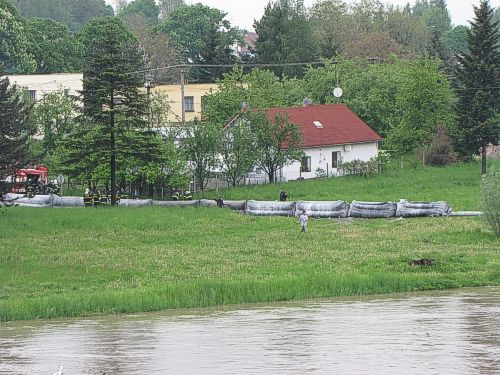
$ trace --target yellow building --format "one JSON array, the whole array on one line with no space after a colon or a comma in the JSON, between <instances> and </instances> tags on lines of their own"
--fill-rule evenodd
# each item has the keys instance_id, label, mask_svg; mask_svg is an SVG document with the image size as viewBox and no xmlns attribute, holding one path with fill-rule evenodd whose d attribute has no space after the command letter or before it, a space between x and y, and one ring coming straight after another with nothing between
<instances>
[{"instance_id":1,"label":"yellow building","mask_svg":"<svg viewBox=\"0 0 500 375\"><path fill-rule=\"evenodd\" d=\"M202 114L202 104L205 96L218 91L218 84L186 84L184 87L184 102L185 120L186 122L194 120L195 117L201 120ZM168 122L182 123L182 105L181 84L176 85L161 85L155 86L152 90L153 93L162 92L168 96L168 101L170 104L170 110L168 116Z\"/></svg>"}]
</instances>

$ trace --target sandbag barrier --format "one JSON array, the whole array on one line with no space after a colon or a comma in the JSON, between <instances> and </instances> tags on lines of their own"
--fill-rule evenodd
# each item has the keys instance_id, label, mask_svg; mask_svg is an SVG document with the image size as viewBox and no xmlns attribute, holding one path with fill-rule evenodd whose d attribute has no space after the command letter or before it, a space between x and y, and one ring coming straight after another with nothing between
<instances>
[{"instance_id":1,"label":"sandbag barrier","mask_svg":"<svg viewBox=\"0 0 500 375\"><path fill-rule=\"evenodd\" d=\"M250 200L247 201L246 208L245 212L250 215L263 216L294 216L295 214L296 203L294 202L263 201L258 201Z\"/></svg>"},{"instance_id":2,"label":"sandbag barrier","mask_svg":"<svg viewBox=\"0 0 500 375\"><path fill-rule=\"evenodd\" d=\"M413 217L436 216L446 216L452 213L452 209L446 202L442 201L436 202L412 202L405 200L401 199L397 204L396 217Z\"/></svg>"},{"instance_id":3,"label":"sandbag barrier","mask_svg":"<svg viewBox=\"0 0 500 375\"><path fill-rule=\"evenodd\" d=\"M422 217L447 216L481 216L482 212L454 212L450 206L444 201L434 202L414 202L402 199L398 203L392 202L373 202L353 201L350 205L343 201L304 201L294 202L260 201L251 200L247 201L240 201L228 200L223 202L224 206L233 210L242 211L249 215L262 216L282 216L291 217L301 215L304 210L312 218L344 218L348 217L359 218ZM5 195L5 199L10 200L16 199L14 204L18 206L39 208L46 207L84 207L83 198L79 197L60 197L56 195L38 195L32 198L28 198L21 194L14 194L10 193ZM215 200L206 199L186 201L159 201L148 199L121 199L118 205L126 207L145 207L149 206L170 207L208 207L213 208L217 207Z\"/></svg>"},{"instance_id":4,"label":"sandbag barrier","mask_svg":"<svg viewBox=\"0 0 500 375\"><path fill-rule=\"evenodd\" d=\"M353 201L350 206L349 211L349 217L360 218L386 218L395 217L397 208L396 203L392 202L369 202Z\"/></svg>"},{"instance_id":5,"label":"sandbag barrier","mask_svg":"<svg viewBox=\"0 0 500 375\"><path fill-rule=\"evenodd\" d=\"M299 216L303 213L304 209L308 215L308 216L316 218L344 218L348 216L349 210L349 206L346 202L342 201L336 201L332 202L326 201L301 201L296 203L296 209L295 216Z\"/></svg>"}]
</instances>

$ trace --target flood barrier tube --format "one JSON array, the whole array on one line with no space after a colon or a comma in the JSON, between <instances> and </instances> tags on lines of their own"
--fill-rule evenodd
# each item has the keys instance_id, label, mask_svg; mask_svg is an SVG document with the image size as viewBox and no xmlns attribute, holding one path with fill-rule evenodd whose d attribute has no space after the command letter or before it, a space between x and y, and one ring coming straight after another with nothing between
<instances>
[{"instance_id":1,"label":"flood barrier tube","mask_svg":"<svg viewBox=\"0 0 500 375\"><path fill-rule=\"evenodd\" d=\"M258 201L248 200L246 206L246 213L250 215L263 216L294 216L296 203L294 202L288 202L266 201Z\"/></svg>"},{"instance_id":2,"label":"flood barrier tube","mask_svg":"<svg viewBox=\"0 0 500 375\"><path fill-rule=\"evenodd\" d=\"M349 206L346 202L342 201L301 201L296 203L296 209L295 216L300 216L305 209L308 216L318 218L344 218L348 216Z\"/></svg>"},{"instance_id":3,"label":"flood barrier tube","mask_svg":"<svg viewBox=\"0 0 500 375\"><path fill-rule=\"evenodd\" d=\"M119 206L130 207L143 207L151 205L153 201L150 199L121 199L119 203Z\"/></svg>"},{"instance_id":4,"label":"flood barrier tube","mask_svg":"<svg viewBox=\"0 0 500 375\"><path fill-rule=\"evenodd\" d=\"M51 208L54 207L50 204L43 204L21 203L16 203L18 202L14 203L15 206L20 207L38 208Z\"/></svg>"},{"instance_id":5,"label":"flood barrier tube","mask_svg":"<svg viewBox=\"0 0 500 375\"><path fill-rule=\"evenodd\" d=\"M413 202L402 199L397 203L397 209L396 216L401 217L412 217L435 216L447 216L452 212L452 208L447 204L449 203L443 201L433 202Z\"/></svg>"},{"instance_id":6,"label":"flood barrier tube","mask_svg":"<svg viewBox=\"0 0 500 375\"><path fill-rule=\"evenodd\" d=\"M52 205L55 207L85 207L84 202L82 197L71 197L73 196L64 197L54 196L53 199Z\"/></svg>"},{"instance_id":7,"label":"flood barrier tube","mask_svg":"<svg viewBox=\"0 0 500 375\"><path fill-rule=\"evenodd\" d=\"M167 207L191 207L200 205L198 200L192 200L190 201L152 201L152 205L156 206Z\"/></svg>"},{"instance_id":8,"label":"flood barrier tube","mask_svg":"<svg viewBox=\"0 0 500 375\"><path fill-rule=\"evenodd\" d=\"M224 205L224 207L228 207L233 210L237 210L242 211L246 209L246 201L241 201L229 200L227 201L223 201Z\"/></svg>"},{"instance_id":9,"label":"flood barrier tube","mask_svg":"<svg viewBox=\"0 0 500 375\"><path fill-rule=\"evenodd\" d=\"M455 212L452 212L448 215L450 216L457 217L475 217L482 216L483 214L483 212L479 211L459 211Z\"/></svg>"},{"instance_id":10,"label":"flood barrier tube","mask_svg":"<svg viewBox=\"0 0 500 375\"><path fill-rule=\"evenodd\" d=\"M352 201L349 210L349 217L360 218L388 218L396 216L397 205L393 202L370 202Z\"/></svg>"},{"instance_id":11,"label":"flood barrier tube","mask_svg":"<svg viewBox=\"0 0 500 375\"><path fill-rule=\"evenodd\" d=\"M217 207L217 202L214 200L205 199L201 199L200 201L199 199L199 205L203 207Z\"/></svg>"},{"instance_id":12,"label":"flood barrier tube","mask_svg":"<svg viewBox=\"0 0 500 375\"><path fill-rule=\"evenodd\" d=\"M32 198L28 198L22 195L17 199L16 198L15 203L20 204L26 204L35 206L38 205L46 206L50 206L52 205L53 197L52 195L37 195ZM6 199L14 199L18 196L16 193L14 197L10 197L10 194L7 194Z\"/></svg>"}]
</instances>

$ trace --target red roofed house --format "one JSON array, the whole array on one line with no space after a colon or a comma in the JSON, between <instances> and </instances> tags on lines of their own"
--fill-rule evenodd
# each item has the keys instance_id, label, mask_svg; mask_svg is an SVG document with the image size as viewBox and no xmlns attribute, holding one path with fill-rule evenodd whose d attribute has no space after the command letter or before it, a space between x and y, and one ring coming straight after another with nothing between
<instances>
[{"instance_id":1,"label":"red roofed house","mask_svg":"<svg viewBox=\"0 0 500 375\"><path fill-rule=\"evenodd\" d=\"M367 161L378 155L378 143L383 139L344 104L330 104L328 105L311 105L299 107L267 109L266 113L269 119L273 121L277 113L287 114L290 121L299 126L302 134L305 157L301 163L297 162L282 168L277 174L277 179L283 181L317 177L318 168L329 175L334 175L338 174L339 163L357 160ZM266 178L266 174L255 168L247 178L247 183L262 183Z\"/></svg>"}]
</instances>

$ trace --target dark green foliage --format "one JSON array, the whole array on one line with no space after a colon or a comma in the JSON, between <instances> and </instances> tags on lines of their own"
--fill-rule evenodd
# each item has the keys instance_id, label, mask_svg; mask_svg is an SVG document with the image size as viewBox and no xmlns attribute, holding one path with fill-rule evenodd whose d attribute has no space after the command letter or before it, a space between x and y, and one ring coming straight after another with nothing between
<instances>
[{"instance_id":1,"label":"dark green foliage","mask_svg":"<svg viewBox=\"0 0 500 375\"><path fill-rule=\"evenodd\" d=\"M30 73L35 71L36 65L35 61L29 52L29 45L28 36L26 32L24 22L13 5L8 0L0 0L0 68L7 73Z\"/></svg>"},{"instance_id":2,"label":"dark green foliage","mask_svg":"<svg viewBox=\"0 0 500 375\"><path fill-rule=\"evenodd\" d=\"M255 46L255 51L257 55L257 61L260 63L292 63L311 62L316 60L319 55L319 45L313 32L312 25L309 21L304 12L296 6L292 0L278 0L268 4L265 9L264 14L260 20L253 23L258 37ZM274 68L276 75L303 76L303 67Z\"/></svg>"},{"instance_id":3,"label":"dark green foliage","mask_svg":"<svg viewBox=\"0 0 500 375\"><path fill-rule=\"evenodd\" d=\"M108 16L112 16L114 13L112 7L106 4L104 0L12 0L13 3L24 17L32 17L49 18L67 25L71 31L79 30L86 22L93 18Z\"/></svg>"},{"instance_id":4,"label":"dark green foliage","mask_svg":"<svg viewBox=\"0 0 500 375\"><path fill-rule=\"evenodd\" d=\"M50 19L34 18L26 18L26 31L29 41L29 51L33 56L37 64L36 73L53 73L74 72L81 71L83 62L83 47L77 38L70 34L68 28L63 24Z\"/></svg>"},{"instance_id":5,"label":"dark green foliage","mask_svg":"<svg viewBox=\"0 0 500 375\"><path fill-rule=\"evenodd\" d=\"M500 50L498 30L498 25L492 22L493 12L488 1L481 0L479 7L474 7L475 17L468 35L468 52L458 56L458 65L456 71L457 85L456 89L458 97L457 110L459 116L458 131L456 138L456 148L462 157L468 158L481 152L483 160L482 166L483 174L486 174L486 146L490 143L496 144L499 140L500 134L500 125L498 116L500 105Z\"/></svg>"},{"instance_id":6,"label":"dark green foliage","mask_svg":"<svg viewBox=\"0 0 500 375\"><path fill-rule=\"evenodd\" d=\"M231 26L229 21L225 19L226 13L199 3L194 5L184 5L175 9L158 29L166 34L178 45L183 52L183 59L185 63L198 64L232 64L236 62L236 57L233 52L233 45L242 40L242 35L240 30ZM223 70L215 68L197 68L190 71L191 81L202 82L213 82L217 77L221 77Z\"/></svg>"},{"instance_id":7,"label":"dark green foliage","mask_svg":"<svg viewBox=\"0 0 500 375\"><path fill-rule=\"evenodd\" d=\"M145 163L156 161L159 157L161 140L148 127L146 119L147 104L145 94L140 91L142 84L141 75L128 73L141 69L142 61L136 40L119 18L106 17L89 21L82 33L88 37L89 46L86 51L83 73L83 106L78 125L70 137L65 139L62 165L68 168L67 173L89 181L98 175L106 179L110 184L113 197L117 181L117 173L125 174L125 168L133 168Z\"/></svg>"},{"instance_id":8,"label":"dark green foliage","mask_svg":"<svg viewBox=\"0 0 500 375\"><path fill-rule=\"evenodd\" d=\"M14 87L9 85L9 79L3 78L0 71L0 169L0 179L12 174L17 168L25 166L28 156L29 146L29 137L33 132L28 121L28 116L30 107L23 102L22 95Z\"/></svg>"},{"instance_id":9,"label":"dark green foliage","mask_svg":"<svg viewBox=\"0 0 500 375\"><path fill-rule=\"evenodd\" d=\"M154 0L135 0L130 3L124 7L124 9L118 15L122 17L126 17L132 15L139 15L143 17L150 24L154 24L158 22L159 13L159 9Z\"/></svg>"}]
</instances>

